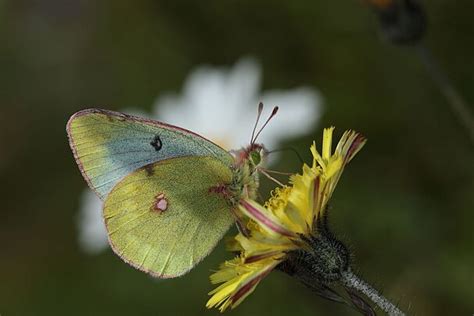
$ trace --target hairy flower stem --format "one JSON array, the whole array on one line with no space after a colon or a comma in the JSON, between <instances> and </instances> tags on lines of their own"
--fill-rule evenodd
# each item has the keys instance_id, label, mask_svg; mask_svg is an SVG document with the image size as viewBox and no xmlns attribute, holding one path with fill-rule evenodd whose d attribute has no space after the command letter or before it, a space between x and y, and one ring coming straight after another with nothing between
<instances>
[{"instance_id":1,"label":"hairy flower stem","mask_svg":"<svg viewBox=\"0 0 474 316\"><path fill-rule=\"evenodd\" d=\"M396 306L379 293L378 291L354 274L353 274L350 269L342 273L342 277L341 282L347 287L355 289L362 293L374 302L378 307L391 316L404 316L405 314Z\"/></svg>"}]
</instances>

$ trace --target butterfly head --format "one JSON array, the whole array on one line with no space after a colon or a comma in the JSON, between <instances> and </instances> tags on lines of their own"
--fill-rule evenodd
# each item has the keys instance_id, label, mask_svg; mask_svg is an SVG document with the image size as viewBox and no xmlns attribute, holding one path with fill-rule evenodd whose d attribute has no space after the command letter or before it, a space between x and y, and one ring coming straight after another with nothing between
<instances>
[{"instance_id":1,"label":"butterfly head","mask_svg":"<svg viewBox=\"0 0 474 316\"><path fill-rule=\"evenodd\" d=\"M235 160L235 166L234 185L231 189L231 191L238 192L236 194L240 199L242 195L254 199L257 197L257 193L259 182L259 171L263 170L262 166L268 153L268 152L262 144L256 142L261 132L278 110L278 106L274 108L270 116L260 129L256 130L260 116L263 110L263 104L260 102L258 109L258 114L256 123L253 130L250 143L247 147L231 152L234 156Z\"/></svg>"},{"instance_id":2,"label":"butterfly head","mask_svg":"<svg viewBox=\"0 0 474 316\"><path fill-rule=\"evenodd\" d=\"M248 162L252 167L257 168L265 159L267 155L267 151L263 145L261 144L250 144L245 150Z\"/></svg>"},{"instance_id":3,"label":"butterfly head","mask_svg":"<svg viewBox=\"0 0 474 316\"><path fill-rule=\"evenodd\" d=\"M268 152L265 147L261 144L251 144L246 147L239 150L232 151L235 158L236 164L238 166L247 165L250 169L254 170L264 163Z\"/></svg>"},{"instance_id":4,"label":"butterfly head","mask_svg":"<svg viewBox=\"0 0 474 316\"><path fill-rule=\"evenodd\" d=\"M260 164L264 161L266 156L267 156L268 152L262 144L256 143L258 137L264 128L277 113L278 111L278 107L274 107L273 111L260 129L256 133L259 120L263 110L263 103L259 102L257 118L252 134L250 145L243 149L241 158L242 157L241 161L247 161L251 169L257 169Z\"/></svg>"}]
</instances>

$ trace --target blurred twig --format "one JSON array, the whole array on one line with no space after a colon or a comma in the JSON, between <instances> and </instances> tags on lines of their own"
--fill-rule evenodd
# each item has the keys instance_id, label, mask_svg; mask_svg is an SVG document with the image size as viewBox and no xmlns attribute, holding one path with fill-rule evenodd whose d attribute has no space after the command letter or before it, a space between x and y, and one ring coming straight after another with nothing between
<instances>
[{"instance_id":1,"label":"blurred twig","mask_svg":"<svg viewBox=\"0 0 474 316\"><path fill-rule=\"evenodd\" d=\"M422 41L425 35L427 26L425 11L421 3L417 0L366 0L378 17L381 32L385 39L395 45L402 46L414 46L419 56L427 71L446 99L452 111L460 123L466 130L470 139L472 144L474 144L474 117L469 106L457 90L438 64L428 48L424 45Z\"/></svg>"},{"instance_id":2,"label":"blurred twig","mask_svg":"<svg viewBox=\"0 0 474 316\"><path fill-rule=\"evenodd\" d=\"M474 117L468 105L462 96L454 86L449 78L442 70L429 49L422 42L414 47L426 69L448 102L453 113L466 130L472 143L474 144Z\"/></svg>"}]
</instances>

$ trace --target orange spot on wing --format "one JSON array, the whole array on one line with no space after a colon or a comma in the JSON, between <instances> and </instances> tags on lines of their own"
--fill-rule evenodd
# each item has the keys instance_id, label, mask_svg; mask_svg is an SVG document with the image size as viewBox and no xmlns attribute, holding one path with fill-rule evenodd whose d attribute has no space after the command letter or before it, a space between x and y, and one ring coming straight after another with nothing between
<instances>
[{"instance_id":1,"label":"orange spot on wing","mask_svg":"<svg viewBox=\"0 0 474 316\"><path fill-rule=\"evenodd\" d=\"M164 194L162 193L158 193L155 197L153 203L151 207L151 210L160 214L167 210L169 203Z\"/></svg>"}]
</instances>

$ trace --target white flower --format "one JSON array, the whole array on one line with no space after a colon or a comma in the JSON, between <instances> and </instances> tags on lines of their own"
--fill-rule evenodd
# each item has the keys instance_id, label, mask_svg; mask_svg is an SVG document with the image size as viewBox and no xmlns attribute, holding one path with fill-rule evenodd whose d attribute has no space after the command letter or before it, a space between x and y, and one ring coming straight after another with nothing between
<instances>
[{"instance_id":1,"label":"white flower","mask_svg":"<svg viewBox=\"0 0 474 316\"><path fill-rule=\"evenodd\" d=\"M238 149L249 144L252 130L256 118L258 102L263 102L265 106L261 121L265 121L274 106L279 106L279 111L277 115L267 126L258 139L258 143L263 143L267 149L271 150L276 148L284 140L303 135L313 129L321 114L321 100L318 92L308 87L301 87L290 90L276 90L260 93L261 77L261 69L258 63L253 59L245 58L236 63L232 69L218 68L206 66L199 67L190 74L186 81L181 95L168 94L157 98L151 118L191 130L219 144L227 149ZM88 253L98 253L108 247L106 233L101 214L102 202L89 189L82 199L80 209L81 214L79 224L79 242L82 249ZM124 111L130 114L137 111L133 111Z\"/></svg>"},{"instance_id":2,"label":"white flower","mask_svg":"<svg viewBox=\"0 0 474 316\"><path fill-rule=\"evenodd\" d=\"M201 67L192 72L186 81L182 95L166 95L159 98L156 103L154 116L163 121L189 129L222 145L227 149L236 149L249 144L252 129L256 118L257 106L260 101L266 106L261 118L266 119L275 105L280 107L278 114L259 137L258 142L264 144L268 149L272 149L285 139L301 135L310 131L320 117L320 96L315 90L307 87L301 87L291 90L278 90L270 91L260 94L261 72L259 64L253 59L247 58L241 60L230 70L208 67Z\"/></svg>"},{"instance_id":3,"label":"white flower","mask_svg":"<svg viewBox=\"0 0 474 316\"><path fill-rule=\"evenodd\" d=\"M91 190L87 189L82 193L80 200L80 210L78 218L79 236L79 244L82 250L88 254L98 254L106 248L108 244L107 234L104 222L102 216L102 200Z\"/></svg>"}]
</instances>

